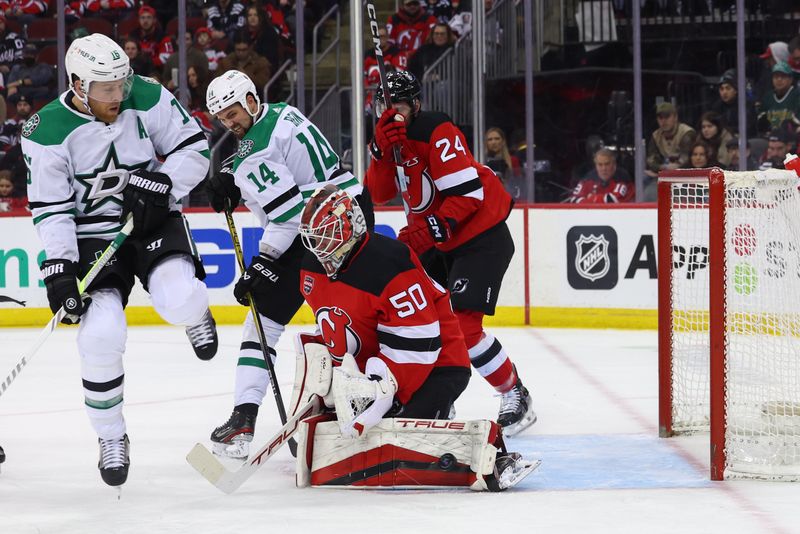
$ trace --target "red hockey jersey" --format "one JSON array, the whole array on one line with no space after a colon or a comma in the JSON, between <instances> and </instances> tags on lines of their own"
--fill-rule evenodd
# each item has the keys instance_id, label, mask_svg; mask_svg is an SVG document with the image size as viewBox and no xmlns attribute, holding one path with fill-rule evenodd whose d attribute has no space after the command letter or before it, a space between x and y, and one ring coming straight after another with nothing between
<instances>
[{"instance_id":1,"label":"red hockey jersey","mask_svg":"<svg viewBox=\"0 0 800 534\"><path fill-rule=\"evenodd\" d=\"M394 44L402 51L415 51L424 43L430 32L436 23L436 18L429 14L424 10L420 10L414 18L401 10L390 16L387 22L386 27L390 43Z\"/></svg>"},{"instance_id":2,"label":"red hockey jersey","mask_svg":"<svg viewBox=\"0 0 800 534\"><path fill-rule=\"evenodd\" d=\"M457 222L452 237L446 242L437 244L437 248L444 251L452 250L500 223L508 217L513 201L498 178L490 168L477 162L469 151L464 135L452 122L446 114L435 112L420 112L407 128L407 138L401 148L404 170L407 177L412 217L418 217L434 213L444 219L448 219ZM385 154L381 160L372 159L366 175L366 184L374 201L379 204L388 202L398 194L392 154Z\"/></svg>"},{"instance_id":3,"label":"red hockey jersey","mask_svg":"<svg viewBox=\"0 0 800 534\"><path fill-rule=\"evenodd\" d=\"M363 243L347 265L333 278L329 278L322 267L310 253L304 259L300 280L302 294L313 310L321 336L337 367L345 353L352 354L363 373L369 357L378 357L386 363L398 382L397 399L405 405L427 378L432 368L440 366L456 366L469 367L469 359L463 336L451 308L448 293L429 278L416 257L407 246L393 239L377 234L367 234Z\"/></svg>"},{"instance_id":4,"label":"red hockey jersey","mask_svg":"<svg viewBox=\"0 0 800 534\"><path fill-rule=\"evenodd\" d=\"M576 186L571 195L566 201L570 203L619 203L632 201L634 197L634 184L620 181L613 178L604 183L598 179L587 178L579 182Z\"/></svg>"}]
</instances>

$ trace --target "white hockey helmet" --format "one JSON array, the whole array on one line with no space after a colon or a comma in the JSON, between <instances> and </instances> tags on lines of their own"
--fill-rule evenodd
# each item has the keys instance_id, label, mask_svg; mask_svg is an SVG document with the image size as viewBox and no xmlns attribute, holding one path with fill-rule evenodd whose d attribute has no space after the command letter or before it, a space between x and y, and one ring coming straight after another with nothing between
<instances>
[{"instance_id":1,"label":"white hockey helmet","mask_svg":"<svg viewBox=\"0 0 800 534\"><path fill-rule=\"evenodd\" d=\"M120 102L129 96L133 78L133 74L128 57L120 46L110 38L102 34L95 33L84 37L76 39L70 46L65 56L65 65L71 88L75 79L80 80L83 93L81 99L88 110L88 98L104 102Z\"/></svg>"},{"instance_id":2,"label":"white hockey helmet","mask_svg":"<svg viewBox=\"0 0 800 534\"><path fill-rule=\"evenodd\" d=\"M224 74L212 80L207 89L206 100L207 107L210 113L215 116L225 109L236 103L240 103L247 113L253 117L257 116L261 107L261 103L255 86L251 79L244 73L237 70L229 70ZM257 104L255 113L251 112L247 104L247 94L251 93Z\"/></svg>"}]
</instances>

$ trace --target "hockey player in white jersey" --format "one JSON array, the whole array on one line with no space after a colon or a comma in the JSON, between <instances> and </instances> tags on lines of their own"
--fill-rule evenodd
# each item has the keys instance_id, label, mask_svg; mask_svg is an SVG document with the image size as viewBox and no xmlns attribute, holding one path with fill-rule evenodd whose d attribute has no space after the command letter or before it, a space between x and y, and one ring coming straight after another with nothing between
<instances>
[{"instance_id":1,"label":"hockey player in white jersey","mask_svg":"<svg viewBox=\"0 0 800 534\"><path fill-rule=\"evenodd\" d=\"M212 176L208 182L209 203L219 213L228 205L236 207L242 198L265 229L259 245L259 255L254 257L234 287L234 296L245 306L249 305L246 295L251 292L259 313L273 362L276 355L274 348L281 334L304 300L299 289L299 273L305 250L299 236L300 216L307 200L322 183L334 184L351 194L362 207L369 230L375 225L370 197L354 175L340 166L340 159L320 131L297 109L284 103L261 104L254 84L246 74L232 69L212 81L207 90L207 107L239 140L239 148L231 166ZM247 457L254 431L257 413L269 384L269 377L252 315L248 314L244 327L237 366L233 411L228 421L214 430L211 436L216 454L237 458Z\"/></svg>"},{"instance_id":2,"label":"hockey player in white jersey","mask_svg":"<svg viewBox=\"0 0 800 534\"><path fill-rule=\"evenodd\" d=\"M129 442L122 410L124 373L122 359L126 341L126 321L124 310L136 275L150 294L154 308L167 323L183 325L199 359L213 358L217 348L216 328L208 307L207 289L201 281L205 274L186 222L178 209L178 202L208 174L208 144L198 125L168 91L152 79L134 76L125 52L111 39L98 33L74 40L67 53L65 62L70 88L27 121L22 132L22 148L29 171L28 194L35 227L47 254L41 268L51 310L66 308L65 323L81 323L77 334L86 409L100 442L100 476L111 487L125 483L129 466ZM133 216L134 231L92 283L83 299L79 295L77 279L85 274L129 216Z\"/></svg>"}]
</instances>

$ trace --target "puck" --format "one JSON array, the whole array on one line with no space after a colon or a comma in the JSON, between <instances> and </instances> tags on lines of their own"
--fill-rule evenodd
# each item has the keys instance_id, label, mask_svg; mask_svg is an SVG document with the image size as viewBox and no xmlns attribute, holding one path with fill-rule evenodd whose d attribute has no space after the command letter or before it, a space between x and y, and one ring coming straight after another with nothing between
<instances>
[{"instance_id":1,"label":"puck","mask_svg":"<svg viewBox=\"0 0 800 534\"><path fill-rule=\"evenodd\" d=\"M394 120L397 122L404 122L404 120L405 120L403 115L399 113L397 113L396 115L395 113Z\"/></svg>"}]
</instances>

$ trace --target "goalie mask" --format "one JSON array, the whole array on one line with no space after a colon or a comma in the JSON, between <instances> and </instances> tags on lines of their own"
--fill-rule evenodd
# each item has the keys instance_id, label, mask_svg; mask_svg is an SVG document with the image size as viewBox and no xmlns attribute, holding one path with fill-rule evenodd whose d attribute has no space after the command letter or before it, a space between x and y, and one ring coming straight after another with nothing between
<instances>
[{"instance_id":1,"label":"goalie mask","mask_svg":"<svg viewBox=\"0 0 800 534\"><path fill-rule=\"evenodd\" d=\"M330 184L315 192L309 200L302 214L299 229L304 246L313 253L323 266L327 274L330 278L336 274L355 246L366 233L366 222L362 211L355 200L346 192Z\"/></svg>"}]
</instances>

